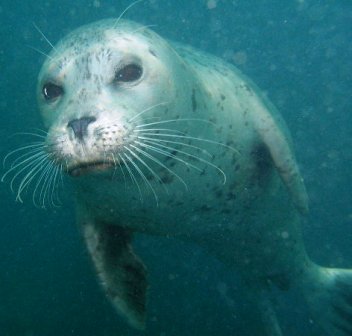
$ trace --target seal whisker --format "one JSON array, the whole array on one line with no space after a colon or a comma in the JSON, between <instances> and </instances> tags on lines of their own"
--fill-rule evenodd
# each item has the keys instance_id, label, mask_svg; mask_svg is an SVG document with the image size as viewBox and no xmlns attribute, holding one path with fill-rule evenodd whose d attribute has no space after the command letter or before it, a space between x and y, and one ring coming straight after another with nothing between
<instances>
[{"instance_id":1,"label":"seal whisker","mask_svg":"<svg viewBox=\"0 0 352 336\"><path fill-rule=\"evenodd\" d=\"M33 194L33 197L34 205L39 208L45 208L45 191L47 184L47 173L49 169L50 171L51 166L50 162L47 162L41 171L41 173L37 182L37 184ZM37 191L40 186L41 184L41 186L38 198L39 203L37 203L36 199Z\"/></svg>"},{"instance_id":2,"label":"seal whisker","mask_svg":"<svg viewBox=\"0 0 352 336\"><path fill-rule=\"evenodd\" d=\"M159 144L147 144L143 142L136 141L136 143L137 143L144 147L163 155L176 160L183 163L186 167L191 167L194 169L200 171L198 172L202 172L202 170L198 167L176 156L176 155L162 149L163 148L154 147Z\"/></svg>"},{"instance_id":3,"label":"seal whisker","mask_svg":"<svg viewBox=\"0 0 352 336\"><path fill-rule=\"evenodd\" d=\"M171 151L175 151L188 157L192 158L212 167L218 171L223 177L223 184L227 183L226 182L226 175L223 170L214 164L207 160L201 158L197 156L184 151L180 150L176 148L161 144L153 140L144 140L147 142L154 145L154 146L158 146L160 148L164 148Z\"/></svg>"},{"instance_id":4,"label":"seal whisker","mask_svg":"<svg viewBox=\"0 0 352 336\"><path fill-rule=\"evenodd\" d=\"M140 2L145 1L143 0L137 0L135 1L128 6L123 11L116 20L114 24L113 25L113 30L117 26L119 22L127 11L134 6Z\"/></svg>"},{"instance_id":5,"label":"seal whisker","mask_svg":"<svg viewBox=\"0 0 352 336\"><path fill-rule=\"evenodd\" d=\"M150 154L140 148L137 147L132 144L129 145L134 148L140 153L165 169L171 174L174 176L184 185L186 190L188 191L188 187L184 180L181 177L168 167L159 160Z\"/></svg>"},{"instance_id":6,"label":"seal whisker","mask_svg":"<svg viewBox=\"0 0 352 336\"><path fill-rule=\"evenodd\" d=\"M3 176L1 180L3 182L7 177L8 176L17 169L19 168L21 169L13 176L13 177L10 184L11 191L13 192L13 181L25 170L30 167L34 165L40 160L46 157L44 152L39 152L20 162L10 168ZM21 168L20 167L22 166L25 166Z\"/></svg>"},{"instance_id":7,"label":"seal whisker","mask_svg":"<svg viewBox=\"0 0 352 336\"><path fill-rule=\"evenodd\" d=\"M49 204L54 207L58 207L61 203L57 195L58 204L56 204L54 199L51 198L54 191L54 189L57 193L57 186L56 179L57 173L56 171L60 169L57 165L54 164L54 161L48 161L48 165L47 163L43 168L33 193L32 199L34 204L36 207L45 208L46 200L48 200ZM39 204L35 199L40 187L40 189L39 193L38 198ZM47 196L51 189L51 196L49 197ZM53 171L55 172L53 175ZM41 189L40 186L42 184Z\"/></svg>"},{"instance_id":8,"label":"seal whisker","mask_svg":"<svg viewBox=\"0 0 352 336\"><path fill-rule=\"evenodd\" d=\"M59 207L61 204L60 200L58 196L57 185L58 185L58 181L57 181L59 173L59 166L52 164L54 169L53 169L54 171L52 175L53 176L52 178L51 193L50 200L51 198L51 203L53 207Z\"/></svg>"},{"instance_id":9,"label":"seal whisker","mask_svg":"<svg viewBox=\"0 0 352 336\"><path fill-rule=\"evenodd\" d=\"M23 191L28 188L30 184L38 174L40 174L45 167L51 163L47 162L43 165L43 162L45 162L45 159L40 162L34 167L31 170L25 177L22 181L20 187L19 185L18 191L16 196L16 200L21 202L22 203L23 203L22 196Z\"/></svg>"},{"instance_id":10,"label":"seal whisker","mask_svg":"<svg viewBox=\"0 0 352 336\"><path fill-rule=\"evenodd\" d=\"M64 187L63 172L64 168L63 164L61 163L59 167L60 171L60 184L63 189Z\"/></svg>"},{"instance_id":11,"label":"seal whisker","mask_svg":"<svg viewBox=\"0 0 352 336\"><path fill-rule=\"evenodd\" d=\"M43 146L43 143L41 142L37 142L39 143L34 143L24 146L18 148L14 150L13 150L6 155L3 160L3 167L7 166L6 165L6 161L13 155L21 151L26 150L33 148L35 148L36 151L41 151Z\"/></svg>"},{"instance_id":12,"label":"seal whisker","mask_svg":"<svg viewBox=\"0 0 352 336\"><path fill-rule=\"evenodd\" d=\"M47 138L46 137L46 135L42 135L30 132L17 132L13 134L12 135L12 136L21 135L28 135L42 138L43 139Z\"/></svg>"},{"instance_id":13,"label":"seal whisker","mask_svg":"<svg viewBox=\"0 0 352 336\"><path fill-rule=\"evenodd\" d=\"M23 201L21 197L22 192L23 192L35 177L42 170L43 164L47 159L46 155L44 153L43 155L39 157L35 160L21 169L21 170L14 175L10 183L10 187L13 192L14 192L14 186L13 188L14 183L18 176L19 176L24 172L29 169L31 169L29 171L22 179L17 190L16 200L21 202L22 203Z\"/></svg>"},{"instance_id":14,"label":"seal whisker","mask_svg":"<svg viewBox=\"0 0 352 336\"><path fill-rule=\"evenodd\" d=\"M194 140L212 144L221 146L227 148L231 150L237 154L240 154L240 152L233 147L227 145L223 143L208 139L183 135L170 134L164 133L148 133L149 136L157 136L172 137L176 138Z\"/></svg>"},{"instance_id":15,"label":"seal whisker","mask_svg":"<svg viewBox=\"0 0 352 336\"><path fill-rule=\"evenodd\" d=\"M134 161L133 159L129 157L129 155L125 153L125 154L128 158L136 170L142 178L143 180L148 186L151 190L154 196L157 206L159 205L158 197L153 187L142 171ZM126 146L123 147L140 162L142 162L138 157L131 149Z\"/></svg>"},{"instance_id":16,"label":"seal whisker","mask_svg":"<svg viewBox=\"0 0 352 336\"><path fill-rule=\"evenodd\" d=\"M45 35L41 29L34 23L36 22L34 22L32 23L34 27L40 34L44 39L50 46L55 52L57 55L58 51L57 50L47 37Z\"/></svg>"},{"instance_id":17,"label":"seal whisker","mask_svg":"<svg viewBox=\"0 0 352 336\"><path fill-rule=\"evenodd\" d=\"M48 133L49 132L40 128L32 127L29 129L33 129L33 130L43 134L43 135L47 136Z\"/></svg>"},{"instance_id":18,"label":"seal whisker","mask_svg":"<svg viewBox=\"0 0 352 336\"><path fill-rule=\"evenodd\" d=\"M131 151L131 154L147 168L150 173L154 176L161 185L163 185L164 188L167 194L168 194L168 190L164 183L163 182L160 177L147 163L134 152L130 150L126 145L125 147L126 149ZM133 149L138 151L138 148L135 146L131 144L129 146L133 148Z\"/></svg>"},{"instance_id":19,"label":"seal whisker","mask_svg":"<svg viewBox=\"0 0 352 336\"><path fill-rule=\"evenodd\" d=\"M126 178L125 173L122 167L116 160L114 153L111 153L112 159L113 159L114 167L113 177L111 178L114 178L116 173L117 168L119 167L119 168L122 173L123 178L124 180L125 188L126 190Z\"/></svg>"},{"instance_id":20,"label":"seal whisker","mask_svg":"<svg viewBox=\"0 0 352 336\"><path fill-rule=\"evenodd\" d=\"M213 122L208 120L195 118L180 118L176 119L172 119L164 120L150 123L142 124L135 127L138 128L154 125L170 123L175 122L183 122L196 121L205 123L210 124L214 126L216 126L217 125Z\"/></svg>"},{"instance_id":21,"label":"seal whisker","mask_svg":"<svg viewBox=\"0 0 352 336\"><path fill-rule=\"evenodd\" d=\"M167 131L171 133L175 133L185 135L185 133L181 131L172 129L164 128L149 128L147 129L134 129L133 131L137 133L142 132L150 132L155 131L159 132L163 131Z\"/></svg>"},{"instance_id":22,"label":"seal whisker","mask_svg":"<svg viewBox=\"0 0 352 336\"><path fill-rule=\"evenodd\" d=\"M39 195L39 199L38 199L41 204L40 208L46 208L45 205L45 201L46 199L50 200L47 195L48 191L50 188L52 180L52 174L51 174L55 166L54 165L51 161L47 161L49 162L43 168L42 173L40 177L40 181L43 181L41 189ZM40 184L39 182L38 187Z\"/></svg>"},{"instance_id":23,"label":"seal whisker","mask_svg":"<svg viewBox=\"0 0 352 336\"><path fill-rule=\"evenodd\" d=\"M53 207L57 207L59 206L56 202L54 196L56 190L57 182L58 166L54 164L54 163L50 161L50 166L47 173L46 177L47 183L46 194L46 198L43 199L43 200L45 204L45 199L47 199L49 203L49 205Z\"/></svg>"},{"instance_id":24,"label":"seal whisker","mask_svg":"<svg viewBox=\"0 0 352 336\"><path fill-rule=\"evenodd\" d=\"M147 133L147 134L140 136L138 136L138 139L149 140L151 140L164 143L171 143L177 145L183 146L195 149L198 151L200 151L205 155L209 156L211 158L213 157L206 149L193 145L187 143L176 141L169 140L165 139L158 139L150 138L146 137L150 134Z\"/></svg>"},{"instance_id":25,"label":"seal whisker","mask_svg":"<svg viewBox=\"0 0 352 336\"><path fill-rule=\"evenodd\" d=\"M129 166L128 167L127 161L131 163L132 165L132 161L126 153L123 153L123 155L126 159L125 161L123 158L123 161L132 179L137 187L138 191L139 191L140 199L141 203L143 203L143 196L141 190L141 189L137 180L133 172ZM122 159L122 154L121 157Z\"/></svg>"},{"instance_id":26,"label":"seal whisker","mask_svg":"<svg viewBox=\"0 0 352 336\"><path fill-rule=\"evenodd\" d=\"M42 149L43 148L37 148L39 149L35 149L31 150L28 152L21 155L12 161L11 165L10 166L11 168L15 166L18 162L23 160L28 157L30 157L36 154L37 153L44 153Z\"/></svg>"},{"instance_id":27,"label":"seal whisker","mask_svg":"<svg viewBox=\"0 0 352 336\"><path fill-rule=\"evenodd\" d=\"M127 190L127 185L126 176L123 166L121 164L117 163L115 169L114 173L115 175L116 168L118 165L122 173L125 185L125 190ZM117 154L120 160L124 163L121 157L121 155ZM115 155L113 154L112 154L113 156Z\"/></svg>"},{"instance_id":28,"label":"seal whisker","mask_svg":"<svg viewBox=\"0 0 352 336\"><path fill-rule=\"evenodd\" d=\"M29 48L48 58L56 64L58 65L60 64L56 62L55 59L48 54L35 47L29 45L25 45Z\"/></svg>"},{"instance_id":29,"label":"seal whisker","mask_svg":"<svg viewBox=\"0 0 352 336\"><path fill-rule=\"evenodd\" d=\"M149 25L145 25L141 27L140 27L137 29L131 32L132 35L142 30L149 29L147 28L157 27L157 25L155 24L151 24Z\"/></svg>"},{"instance_id":30,"label":"seal whisker","mask_svg":"<svg viewBox=\"0 0 352 336\"><path fill-rule=\"evenodd\" d=\"M132 153L136 159L140 161L151 173L163 187L166 193L169 194L169 191L165 184L157 173L141 158L135 153L133 151ZM132 144L128 145L138 151L138 148Z\"/></svg>"},{"instance_id":31,"label":"seal whisker","mask_svg":"<svg viewBox=\"0 0 352 336\"><path fill-rule=\"evenodd\" d=\"M149 107L143 110L128 120L128 123L130 123L139 117L143 114L159 106L163 105L167 105L169 103L167 102L163 102L156 104Z\"/></svg>"},{"instance_id":32,"label":"seal whisker","mask_svg":"<svg viewBox=\"0 0 352 336\"><path fill-rule=\"evenodd\" d=\"M37 174L37 173L41 171L40 167L45 159L38 161L37 163L22 179L17 189L16 200L21 202L22 203L23 201L21 197L22 192L23 192ZM26 166L26 168L31 168L27 166Z\"/></svg>"}]
</instances>

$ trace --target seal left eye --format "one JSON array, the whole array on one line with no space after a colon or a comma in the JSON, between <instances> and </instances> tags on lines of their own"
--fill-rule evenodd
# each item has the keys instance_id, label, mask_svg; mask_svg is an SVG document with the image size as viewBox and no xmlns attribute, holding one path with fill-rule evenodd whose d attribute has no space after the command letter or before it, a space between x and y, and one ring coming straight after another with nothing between
<instances>
[{"instance_id":1,"label":"seal left eye","mask_svg":"<svg viewBox=\"0 0 352 336\"><path fill-rule=\"evenodd\" d=\"M45 100L49 101L53 100L57 98L63 94L63 88L60 86L53 83L47 83L43 85L42 91L43 95L45 99Z\"/></svg>"}]
</instances>

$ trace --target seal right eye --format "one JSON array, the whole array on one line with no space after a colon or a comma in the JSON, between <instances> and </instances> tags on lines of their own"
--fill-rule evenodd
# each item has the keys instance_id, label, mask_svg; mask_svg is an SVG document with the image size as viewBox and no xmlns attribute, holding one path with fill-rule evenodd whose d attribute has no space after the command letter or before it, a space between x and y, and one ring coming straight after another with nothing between
<instances>
[{"instance_id":1,"label":"seal right eye","mask_svg":"<svg viewBox=\"0 0 352 336\"><path fill-rule=\"evenodd\" d=\"M131 63L118 70L115 75L114 81L117 83L129 82L133 82L141 78L143 71L141 66L137 64Z\"/></svg>"},{"instance_id":2,"label":"seal right eye","mask_svg":"<svg viewBox=\"0 0 352 336\"><path fill-rule=\"evenodd\" d=\"M46 101L51 101L57 98L63 94L63 87L50 82L45 84L44 85L42 89L42 93Z\"/></svg>"}]
</instances>

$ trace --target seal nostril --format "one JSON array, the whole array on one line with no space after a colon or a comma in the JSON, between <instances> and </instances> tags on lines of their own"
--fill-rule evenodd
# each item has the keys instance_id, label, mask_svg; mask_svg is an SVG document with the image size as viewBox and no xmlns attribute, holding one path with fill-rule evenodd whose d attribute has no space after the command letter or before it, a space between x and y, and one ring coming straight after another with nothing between
<instances>
[{"instance_id":1,"label":"seal nostril","mask_svg":"<svg viewBox=\"0 0 352 336\"><path fill-rule=\"evenodd\" d=\"M83 118L71 120L67 125L68 127L72 129L76 138L80 140L83 140L83 137L86 136L88 127L89 124L95 122L97 118L93 117L81 117Z\"/></svg>"}]
</instances>

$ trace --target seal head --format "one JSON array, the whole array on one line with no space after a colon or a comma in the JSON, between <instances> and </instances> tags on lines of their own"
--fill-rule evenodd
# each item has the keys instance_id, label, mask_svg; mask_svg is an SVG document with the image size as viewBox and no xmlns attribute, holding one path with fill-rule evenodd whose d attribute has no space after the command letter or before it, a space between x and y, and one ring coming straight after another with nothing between
<instances>
[{"instance_id":1,"label":"seal head","mask_svg":"<svg viewBox=\"0 0 352 336\"><path fill-rule=\"evenodd\" d=\"M160 110L177 104L175 92L175 74L178 70L178 66L159 53L164 49L159 48L158 54L151 49L151 38L154 45L165 44L155 33L140 31L140 26L131 22L121 21L117 30L114 26L115 20L105 20L99 23L82 27L70 34L58 44L44 64L39 76L37 93L40 108L45 124L49 129L47 140L47 148L52 160L61 165L73 176L88 173L105 171L119 164L123 164L121 153L125 152L127 147L136 137L135 127L141 124L140 118L145 114L152 120L154 113L153 109L160 114Z\"/></svg>"}]
</instances>

